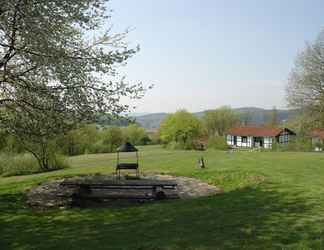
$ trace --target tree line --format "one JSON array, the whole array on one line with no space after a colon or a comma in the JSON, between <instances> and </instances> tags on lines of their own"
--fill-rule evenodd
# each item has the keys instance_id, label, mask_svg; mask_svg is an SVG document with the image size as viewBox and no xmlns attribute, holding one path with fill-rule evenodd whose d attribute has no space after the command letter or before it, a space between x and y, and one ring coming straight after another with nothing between
<instances>
[{"instance_id":1,"label":"tree line","mask_svg":"<svg viewBox=\"0 0 324 250\"><path fill-rule=\"evenodd\" d=\"M156 143L156 139L143 128L136 124L132 124L122 127L115 126L105 127L101 127L96 124L87 124L79 127L59 136L48 143L49 145L48 150L53 152L52 158L56 154L71 156L84 154L103 153L109 153L116 152L116 149L125 142L129 142L135 145L145 145L153 143ZM7 133L3 132L0 135L1 141L0 148L0 152L13 153L19 154L26 152L23 145L21 145L19 140Z\"/></svg>"},{"instance_id":2,"label":"tree line","mask_svg":"<svg viewBox=\"0 0 324 250\"><path fill-rule=\"evenodd\" d=\"M180 110L172 114L169 114L161 123L159 132L160 134L161 142L166 146L179 149L193 149L201 147L201 144L205 144L208 142L209 146L213 145L221 149L226 147L224 136L226 129L240 124L240 115L232 110L230 107L225 106L217 109L205 112L202 118L200 119L193 114L185 110Z\"/></svg>"}]
</instances>

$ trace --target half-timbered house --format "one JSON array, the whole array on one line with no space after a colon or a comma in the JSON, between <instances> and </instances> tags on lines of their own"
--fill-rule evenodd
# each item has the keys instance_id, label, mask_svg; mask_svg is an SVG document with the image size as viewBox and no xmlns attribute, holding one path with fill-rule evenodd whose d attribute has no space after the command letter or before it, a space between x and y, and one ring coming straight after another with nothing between
<instances>
[{"instance_id":1,"label":"half-timbered house","mask_svg":"<svg viewBox=\"0 0 324 250\"><path fill-rule=\"evenodd\" d=\"M266 148L270 149L275 142L281 144L288 143L292 136L296 135L294 132L286 128L264 127L253 127L250 126L246 127L237 127L226 130L226 138L227 144L233 147L245 147L250 148L255 147Z\"/></svg>"}]
</instances>

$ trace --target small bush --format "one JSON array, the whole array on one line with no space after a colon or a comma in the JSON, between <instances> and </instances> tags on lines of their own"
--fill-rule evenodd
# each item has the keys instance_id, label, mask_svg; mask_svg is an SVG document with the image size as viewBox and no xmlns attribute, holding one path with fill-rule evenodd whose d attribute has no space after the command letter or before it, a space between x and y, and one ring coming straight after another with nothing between
<instances>
[{"instance_id":1,"label":"small bush","mask_svg":"<svg viewBox=\"0 0 324 250\"><path fill-rule=\"evenodd\" d=\"M185 143L180 144L182 145L183 149L188 150L192 150L196 148L196 147L195 143L191 140L187 140L187 142Z\"/></svg>"},{"instance_id":2,"label":"small bush","mask_svg":"<svg viewBox=\"0 0 324 250\"><path fill-rule=\"evenodd\" d=\"M122 129L123 135L123 140L125 140L133 144L134 145L146 145L148 144L150 140L144 128L139 126L136 124L130 124L129 126L125 127Z\"/></svg>"},{"instance_id":3,"label":"small bush","mask_svg":"<svg viewBox=\"0 0 324 250\"><path fill-rule=\"evenodd\" d=\"M297 137L290 140L289 143L285 144L274 143L272 146L272 150L282 152L287 151L306 152L312 151L312 147L311 140L307 138L301 137Z\"/></svg>"},{"instance_id":4,"label":"small bush","mask_svg":"<svg viewBox=\"0 0 324 250\"><path fill-rule=\"evenodd\" d=\"M99 153L111 153L116 152L116 150L119 145L117 146L118 145L105 144L105 141L101 140L97 142L89 147L89 150L85 152L88 153L94 154Z\"/></svg>"},{"instance_id":5,"label":"small bush","mask_svg":"<svg viewBox=\"0 0 324 250\"><path fill-rule=\"evenodd\" d=\"M148 135L150 140L149 144L152 145L158 145L162 143L160 137L159 133L157 132L153 132Z\"/></svg>"},{"instance_id":6,"label":"small bush","mask_svg":"<svg viewBox=\"0 0 324 250\"><path fill-rule=\"evenodd\" d=\"M66 168L70 167L70 166L66 157L62 155L55 154L50 158L49 162L49 166L50 166L49 170L57 170Z\"/></svg>"},{"instance_id":7,"label":"small bush","mask_svg":"<svg viewBox=\"0 0 324 250\"><path fill-rule=\"evenodd\" d=\"M100 153L106 153L110 151L105 146L105 144L104 146L102 141L103 140L99 141L90 146L88 150L85 151L85 153L89 153L93 154Z\"/></svg>"},{"instance_id":8,"label":"small bush","mask_svg":"<svg viewBox=\"0 0 324 250\"><path fill-rule=\"evenodd\" d=\"M226 142L225 138L222 136L213 136L208 139L208 142L207 147L210 148L220 150L227 150L229 147Z\"/></svg>"}]
</instances>

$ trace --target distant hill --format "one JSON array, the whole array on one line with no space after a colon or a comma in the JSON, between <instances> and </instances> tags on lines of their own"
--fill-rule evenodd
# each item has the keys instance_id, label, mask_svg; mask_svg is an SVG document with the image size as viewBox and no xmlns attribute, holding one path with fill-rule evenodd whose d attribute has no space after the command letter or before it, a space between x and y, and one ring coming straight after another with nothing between
<instances>
[{"instance_id":1,"label":"distant hill","mask_svg":"<svg viewBox=\"0 0 324 250\"><path fill-rule=\"evenodd\" d=\"M252 124L259 125L266 122L268 117L272 114L272 109L265 109L253 107L245 107L241 108L233 109L237 112L243 115L247 115L251 117L250 118L249 124ZM297 114L297 110L289 110L277 109L278 118L279 122L283 122L296 115Z\"/></svg>"},{"instance_id":2,"label":"distant hill","mask_svg":"<svg viewBox=\"0 0 324 250\"><path fill-rule=\"evenodd\" d=\"M233 109L243 117L248 117L248 124L258 125L266 122L267 118L271 114L272 110L265 109L253 107L245 107L241 108ZM137 123L145 128L150 129L158 128L162 120L166 117L167 113L153 113L140 116L133 116ZM285 121L291 117L295 116L297 112L296 110L283 110L277 109L279 122ZM199 112L193 113L199 118L203 116L206 111L201 111L203 112Z\"/></svg>"},{"instance_id":3,"label":"distant hill","mask_svg":"<svg viewBox=\"0 0 324 250\"><path fill-rule=\"evenodd\" d=\"M150 114L150 113L145 112L147 113L141 112L143 113L139 113L133 112L135 113L127 113L126 115L130 116L131 117L135 117L142 116Z\"/></svg>"},{"instance_id":4,"label":"distant hill","mask_svg":"<svg viewBox=\"0 0 324 250\"><path fill-rule=\"evenodd\" d=\"M159 128L161 121L166 117L167 113L151 113L153 114L149 114L141 116L134 117L136 122L146 129L150 129Z\"/></svg>"}]
</instances>

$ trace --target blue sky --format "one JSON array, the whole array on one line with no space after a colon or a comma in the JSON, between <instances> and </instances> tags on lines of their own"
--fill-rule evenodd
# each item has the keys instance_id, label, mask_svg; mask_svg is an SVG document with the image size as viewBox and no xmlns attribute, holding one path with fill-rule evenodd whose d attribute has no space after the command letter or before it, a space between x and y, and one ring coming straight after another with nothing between
<instances>
[{"instance_id":1,"label":"blue sky","mask_svg":"<svg viewBox=\"0 0 324 250\"><path fill-rule=\"evenodd\" d=\"M252 106L267 108L277 107L286 108L285 95L285 87L288 76L298 52L302 50L307 42L312 42L324 27L324 1L316 0L240 0L140 0L111 0L110 6L113 10L111 21L115 31L122 31L127 28L134 28L127 39L131 46L141 45L141 50L128 64L122 71L130 82L142 81L146 84L154 83L155 87L147 93L143 99L132 104L138 105L137 112L173 112L181 108L185 108L190 111L199 111L218 107L222 105L229 105L233 107Z\"/></svg>"}]
</instances>

